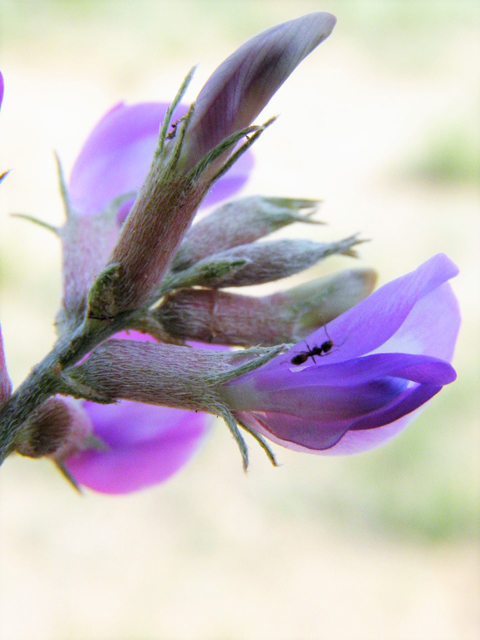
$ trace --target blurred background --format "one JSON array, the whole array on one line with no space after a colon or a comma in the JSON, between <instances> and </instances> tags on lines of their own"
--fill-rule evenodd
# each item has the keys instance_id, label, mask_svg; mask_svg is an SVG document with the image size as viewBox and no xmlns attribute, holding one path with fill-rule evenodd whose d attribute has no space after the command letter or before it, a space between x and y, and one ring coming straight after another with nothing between
<instances>
[{"instance_id":1,"label":"blurred background","mask_svg":"<svg viewBox=\"0 0 480 640\"><path fill-rule=\"evenodd\" d=\"M480 97L480 7L475 1L305 0L84 0L2 0L0 11L1 66L7 86L0 121L0 170L12 169L0 192L0 313L9 369L16 386L51 347L54 337L52 322L60 299L59 246L52 233L8 215L20 211L59 225L62 214L52 149L58 150L68 172L85 138L102 114L119 101L170 100L192 63L201 63L188 97L192 99L215 67L240 44L265 28L311 11L328 10L339 17L333 35L296 70L264 112L282 115L255 147L256 168L243 193L324 199L319 217L329 224L319 228L318 239L337 238L359 231L372 242L362 245L360 264L377 268L381 284L411 270L437 252L446 252L462 269L454 284L465 317L455 362L459 375L400 437L374 452L346 458L307 456L275 448L282 466L275 470L251 441L252 467L245 477L236 447L221 422L191 464L167 484L125 497L78 496L48 462L11 457L0 471L0 637L4 640L260 640L474 640L480 632L480 554L478 545L480 493L479 379ZM332 259L301 276L310 278L358 264L346 257Z\"/></svg>"}]
</instances>

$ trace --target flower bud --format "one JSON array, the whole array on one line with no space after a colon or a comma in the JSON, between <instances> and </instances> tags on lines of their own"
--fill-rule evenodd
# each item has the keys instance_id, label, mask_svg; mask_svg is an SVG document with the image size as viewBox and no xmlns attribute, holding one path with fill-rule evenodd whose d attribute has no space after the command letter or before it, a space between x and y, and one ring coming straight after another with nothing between
<instances>
[{"instance_id":1,"label":"flower bud","mask_svg":"<svg viewBox=\"0 0 480 640\"><path fill-rule=\"evenodd\" d=\"M170 283L167 277L165 284L170 289L188 286L202 286L216 288L256 285L284 278L307 269L327 257L338 253L343 255L356 256L353 247L362 242L356 235L336 242L326 243L318 243L306 240L283 240L242 245L213 255L201 260L188 269L172 276ZM212 267L224 264L232 264L236 267L218 275Z\"/></svg>"},{"instance_id":2,"label":"flower bud","mask_svg":"<svg viewBox=\"0 0 480 640\"><path fill-rule=\"evenodd\" d=\"M69 451L83 447L91 433L91 424L89 418L75 401L70 398L55 396L50 398L37 408L29 417L21 433L21 439L16 444L16 451L22 455L30 457L54 456L59 459Z\"/></svg>"},{"instance_id":3,"label":"flower bud","mask_svg":"<svg viewBox=\"0 0 480 640\"><path fill-rule=\"evenodd\" d=\"M106 277L101 276L90 298L91 305L97 311L105 310L105 317L132 311L153 302L160 282L171 262L201 202L212 185L229 167L233 161L253 140L248 141L226 161L237 143L248 133L252 133L252 139L256 139L271 121L260 127L247 127L299 63L321 42L329 35L335 23L335 18L329 14L315 13L274 27L248 42L221 65L207 83L173 139L165 140L163 125L159 143L148 175L137 197L106 268ZM190 79L188 75L175 101L180 99Z\"/></svg>"},{"instance_id":4,"label":"flower bud","mask_svg":"<svg viewBox=\"0 0 480 640\"><path fill-rule=\"evenodd\" d=\"M198 261L208 256L233 247L250 243L279 229L295 222L303 222L310 223L315 222L308 217L315 213L317 208L317 202L313 200L308 200L255 196L244 198L225 204L192 226L187 233L172 263L171 271L175 272L188 268Z\"/></svg>"},{"instance_id":5,"label":"flower bud","mask_svg":"<svg viewBox=\"0 0 480 640\"><path fill-rule=\"evenodd\" d=\"M201 91L195 104L195 111L188 127L188 134L183 151L186 167L192 167L224 139L233 133L249 125L263 109L274 94L302 60L330 35L336 23L336 18L328 13L312 13L268 29L245 43L219 66L209 79Z\"/></svg>"},{"instance_id":6,"label":"flower bud","mask_svg":"<svg viewBox=\"0 0 480 640\"><path fill-rule=\"evenodd\" d=\"M329 322L370 294L375 285L376 274L371 268L346 271L315 280L286 291L263 297L246 296L212 289L182 289L168 295L162 304L153 313L167 332L175 338L218 344L243 346L260 345L272 345L299 341L312 331Z\"/></svg>"}]
</instances>

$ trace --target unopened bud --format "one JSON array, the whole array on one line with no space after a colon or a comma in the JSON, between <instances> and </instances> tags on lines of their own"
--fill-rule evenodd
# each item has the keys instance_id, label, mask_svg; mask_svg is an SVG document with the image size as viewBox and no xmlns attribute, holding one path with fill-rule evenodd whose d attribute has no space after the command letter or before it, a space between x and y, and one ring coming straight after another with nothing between
<instances>
[{"instance_id":1,"label":"unopened bud","mask_svg":"<svg viewBox=\"0 0 480 640\"><path fill-rule=\"evenodd\" d=\"M264 297L245 296L212 289L183 289L167 296L161 306L153 312L166 331L175 338L218 344L245 346L260 344L265 346L298 341L356 304L372 292L376 279L376 274L371 268L346 271L319 279L283 292Z\"/></svg>"},{"instance_id":2,"label":"unopened bud","mask_svg":"<svg viewBox=\"0 0 480 640\"><path fill-rule=\"evenodd\" d=\"M89 418L77 403L69 398L55 396L50 398L37 408L29 417L23 428L21 438L16 444L16 451L22 455L35 458L45 456L63 457L64 452L74 449L81 448L80 443L87 441L92 429Z\"/></svg>"},{"instance_id":3,"label":"unopened bud","mask_svg":"<svg viewBox=\"0 0 480 640\"><path fill-rule=\"evenodd\" d=\"M317 211L318 201L310 200L253 196L240 199L222 206L192 226L185 236L172 264L171 271L175 272L186 269L198 261L213 254L241 245L251 243L287 225L297 222L315 223L308 217Z\"/></svg>"},{"instance_id":4,"label":"unopened bud","mask_svg":"<svg viewBox=\"0 0 480 640\"><path fill-rule=\"evenodd\" d=\"M223 139L251 123L262 110L274 94L301 61L329 36L334 27L336 19L328 13L312 13L268 29L245 43L219 66L209 79L201 91L196 102L194 114L190 123L184 151L187 163L192 166Z\"/></svg>"},{"instance_id":5,"label":"unopened bud","mask_svg":"<svg viewBox=\"0 0 480 640\"><path fill-rule=\"evenodd\" d=\"M349 309L371 294L374 289L378 274L372 269L364 268L344 271L311 281L282 293L275 294L269 298L271 302L290 309L295 312L295 319L292 332L292 340L295 341L303 338L319 327L329 322Z\"/></svg>"},{"instance_id":6,"label":"unopened bud","mask_svg":"<svg viewBox=\"0 0 480 640\"><path fill-rule=\"evenodd\" d=\"M201 286L217 288L255 285L273 281L301 272L327 257L338 253L351 256L355 256L354 246L362 242L356 235L336 242L326 243L318 243L306 240L283 240L248 244L239 246L206 258L198 262L192 267L178 274L182 276L182 281L188 281L188 286ZM214 263L232 263L242 260L246 264L217 277L212 277L207 265Z\"/></svg>"}]
</instances>

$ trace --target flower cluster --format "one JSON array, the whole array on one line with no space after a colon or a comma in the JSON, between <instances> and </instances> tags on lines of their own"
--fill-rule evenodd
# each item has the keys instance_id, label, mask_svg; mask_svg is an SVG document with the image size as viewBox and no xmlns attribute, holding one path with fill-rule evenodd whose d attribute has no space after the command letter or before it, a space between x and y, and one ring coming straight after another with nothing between
<instances>
[{"instance_id":1,"label":"flower cluster","mask_svg":"<svg viewBox=\"0 0 480 640\"><path fill-rule=\"evenodd\" d=\"M191 107L180 102L192 74L187 76L172 104L116 105L95 127L80 152L67 182L58 164L67 221L57 232L63 249L63 297L56 321L59 342L12 396L0 334L0 461L14 451L32 457L49 456L76 486L86 486L105 493L125 493L166 480L190 459L209 432L209 413L224 418L248 466L248 451L241 431L250 432L275 463L268 440L295 450L326 454L343 454L369 450L401 432L423 405L456 376L451 363L460 321L456 300L447 281L458 273L454 264L442 253L373 293L377 274L368 268L351 269L261 298L235 293L224 289L271 282L300 272L336 253L355 258L360 238L356 235L330 242L264 239L273 232L294 223L317 225L315 200L255 196L228 201L192 222L200 209L231 197L246 181L253 165L250 147L273 121L253 126L252 122L297 65L333 31L335 17L316 12L265 31L242 46L214 72ZM3 95L3 79L0 74L0 105Z\"/></svg>"}]
</instances>

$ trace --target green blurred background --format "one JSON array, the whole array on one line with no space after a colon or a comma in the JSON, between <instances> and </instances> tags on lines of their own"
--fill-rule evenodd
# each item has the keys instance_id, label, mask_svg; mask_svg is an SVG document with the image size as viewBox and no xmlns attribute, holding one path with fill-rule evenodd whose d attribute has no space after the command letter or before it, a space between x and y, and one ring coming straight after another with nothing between
<instances>
[{"instance_id":1,"label":"green blurred background","mask_svg":"<svg viewBox=\"0 0 480 640\"><path fill-rule=\"evenodd\" d=\"M480 198L480 8L474 0L440 1L169 0L140 1L1 0L1 66L7 87L0 122L0 170L12 169L0 192L0 313L9 367L16 385L51 347L54 336L52 322L60 296L58 242L48 232L7 215L12 212L29 213L56 225L63 219L51 149L58 150L68 171L86 135L102 114L118 101L169 100L192 63L201 62L189 96L193 97L216 65L245 40L271 25L316 10L328 10L339 17L334 34L297 69L264 112L282 115L256 146L256 170L243 193L322 198L321 218L328 222L317 238L336 238L358 231L373 241L361 247L361 264L378 268L381 284L412 269L438 251L445 251L462 269L454 284L465 318L455 360L460 379L442 392L404 434L383 448L353 458L329 458L302 455L276 448L282 467L274 470L252 442L252 466L245 477L234 443L220 422L195 460L171 482L128 497L109 498L89 492L80 499L48 463L11 457L0 471L0 635L3 640L271 639L386 640L471 640L480 632L479 465L478 357ZM308 272L309 277L356 265L349 258L336 258Z\"/></svg>"}]
</instances>

